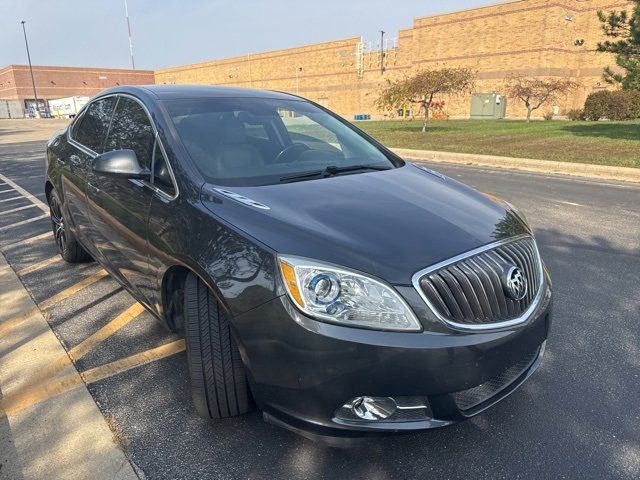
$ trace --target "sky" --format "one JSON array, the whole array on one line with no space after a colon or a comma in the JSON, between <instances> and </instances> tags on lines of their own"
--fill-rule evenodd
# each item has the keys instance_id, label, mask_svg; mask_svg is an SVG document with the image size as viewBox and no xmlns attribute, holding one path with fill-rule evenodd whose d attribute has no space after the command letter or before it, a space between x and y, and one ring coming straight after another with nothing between
<instances>
[{"instance_id":1,"label":"sky","mask_svg":"<svg viewBox=\"0 0 640 480\"><path fill-rule=\"evenodd\" d=\"M413 18L495 3L495 0L322 0L318 1L292 0L238 0L232 1L210 0L128 0L136 69L155 69L333 40L362 36L367 41L378 42L381 29L385 30L387 38L395 38L399 29L411 27ZM0 0L0 68L9 64L27 64L27 59L20 20L25 20L33 65L92 66L129 69L131 65L123 0Z\"/></svg>"}]
</instances>

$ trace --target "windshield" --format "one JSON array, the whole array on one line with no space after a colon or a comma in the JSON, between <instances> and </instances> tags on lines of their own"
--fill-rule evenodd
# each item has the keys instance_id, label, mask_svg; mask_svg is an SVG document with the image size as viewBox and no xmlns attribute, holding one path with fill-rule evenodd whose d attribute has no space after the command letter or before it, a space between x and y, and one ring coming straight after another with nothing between
<instances>
[{"instance_id":1,"label":"windshield","mask_svg":"<svg viewBox=\"0 0 640 480\"><path fill-rule=\"evenodd\" d=\"M231 186L248 186L307 180L339 174L348 174L393 168L394 164L376 147L338 119L306 101L252 98L219 98L215 99L185 99L166 102L167 108L182 141L191 157L205 177L212 183Z\"/></svg>"}]
</instances>

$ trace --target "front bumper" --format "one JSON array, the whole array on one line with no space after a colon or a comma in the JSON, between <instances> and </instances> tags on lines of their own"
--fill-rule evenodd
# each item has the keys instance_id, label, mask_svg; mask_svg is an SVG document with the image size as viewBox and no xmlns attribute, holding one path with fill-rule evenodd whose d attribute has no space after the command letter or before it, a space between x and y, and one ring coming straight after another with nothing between
<instances>
[{"instance_id":1,"label":"front bumper","mask_svg":"<svg viewBox=\"0 0 640 480\"><path fill-rule=\"evenodd\" d=\"M509 329L471 333L444 329L419 333L386 332L345 327L312 320L299 313L286 296L279 297L234 319L233 326L256 402L268 420L308 436L329 438L369 436L382 432L400 432L445 426L477 414L508 395L527 379L540 365L551 323L551 300L549 292L526 323ZM341 418L335 414L346 401L361 396L423 398L428 406L428 418L397 421L368 421Z\"/></svg>"}]
</instances>

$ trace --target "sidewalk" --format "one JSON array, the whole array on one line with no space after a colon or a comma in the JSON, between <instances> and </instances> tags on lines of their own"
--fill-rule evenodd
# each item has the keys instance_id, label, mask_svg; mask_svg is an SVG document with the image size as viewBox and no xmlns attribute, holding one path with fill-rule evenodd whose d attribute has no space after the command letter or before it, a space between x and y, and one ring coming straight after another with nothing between
<instances>
[{"instance_id":1,"label":"sidewalk","mask_svg":"<svg viewBox=\"0 0 640 480\"><path fill-rule=\"evenodd\" d=\"M401 157L411 161L420 161L439 162L510 169L548 174L557 174L584 177L605 180L611 180L640 183L640 168L619 167L589 164L507 157L487 155L471 154L436 151L418 150L391 148L392 151Z\"/></svg>"},{"instance_id":2,"label":"sidewalk","mask_svg":"<svg viewBox=\"0 0 640 480\"><path fill-rule=\"evenodd\" d=\"M111 430L63 348L40 311L2 254L0 255L0 478L18 479L113 479L132 480L138 478L128 459L114 442ZM63 384L68 388L56 390L53 386Z\"/></svg>"}]
</instances>

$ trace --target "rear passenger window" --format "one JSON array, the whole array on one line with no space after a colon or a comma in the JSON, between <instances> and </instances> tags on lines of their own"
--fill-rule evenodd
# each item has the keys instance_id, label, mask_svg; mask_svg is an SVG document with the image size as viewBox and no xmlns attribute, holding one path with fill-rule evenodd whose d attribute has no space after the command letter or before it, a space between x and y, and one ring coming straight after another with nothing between
<instances>
[{"instance_id":1,"label":"rear passenger window","mask_svg":"<svg viewBox=\"0 0 640 480\"><path fill-rule=\"evenodd\" d=\"M119 97L105 146L105 151L119 150L124 149L131 149L136 153L139 163L150 170L154 143L154 133L149 119L143 107L136 101L128 97Z\"/></svg>"},{"instance_id":2,"label":"rear passenger window","mask_svg":"<svg viewBox=\"0 0 640 480\"><path fill-rule=\"evenodd\" d=\"M115 97L109 97L97 100L89 105L83 115L79 120L78 125L74 125L72 132L72 139L79 143L98 153L102 153L102 149L109 125L115 101Z\"/></svg>"}]
</instances>

